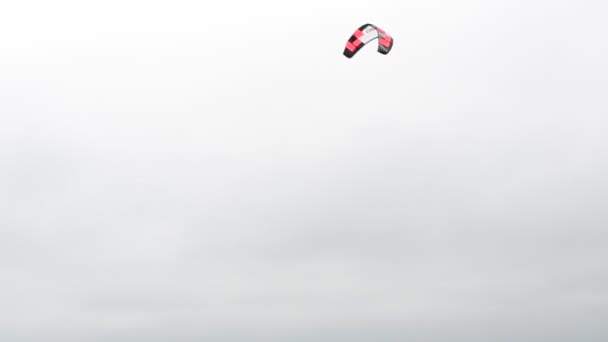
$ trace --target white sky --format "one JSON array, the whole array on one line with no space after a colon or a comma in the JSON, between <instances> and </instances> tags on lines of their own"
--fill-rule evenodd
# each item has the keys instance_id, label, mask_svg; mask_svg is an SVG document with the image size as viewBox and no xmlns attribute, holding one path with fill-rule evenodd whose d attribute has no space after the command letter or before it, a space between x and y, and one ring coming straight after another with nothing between
<instances>
[{"instance_id":1,"label":"white sky","mask_svg":"<svg viewBox=\"0 0 608 342\"><path fill-rule=\"evenodd\" d=\"M608 39L608 6L605 1L543 0L485 1L267 1L118 1L11 1L0 5L0 341L371 341L608 341L608 137ZM396 38L393 51L385 57L368 46L350 61L342 56L343 46L356 27L368 21L379 26Z\"/></svg>"}]
</instances>

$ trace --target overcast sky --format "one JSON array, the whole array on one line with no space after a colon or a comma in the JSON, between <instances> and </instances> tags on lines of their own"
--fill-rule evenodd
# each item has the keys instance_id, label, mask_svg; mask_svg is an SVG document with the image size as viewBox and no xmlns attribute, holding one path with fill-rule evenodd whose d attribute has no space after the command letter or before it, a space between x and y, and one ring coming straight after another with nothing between
<instances>
[{"instance_id":1,"label":"overcast sky","mask_svg":"<svg viewBox=\"0 0 608 342\"><path fill-rule=\"evenodd\" d=\"M555 342L608 341L608 38L608 5L604 0L323 1L56 1L7 1L0 6L0 340L8 342L100 341L215 341L222 342L287 341ZM396 38L392 52L385 57L368 46L350 60L341 55L347 39L359 25L374 23Z\"/></svg>"}]
</instances>

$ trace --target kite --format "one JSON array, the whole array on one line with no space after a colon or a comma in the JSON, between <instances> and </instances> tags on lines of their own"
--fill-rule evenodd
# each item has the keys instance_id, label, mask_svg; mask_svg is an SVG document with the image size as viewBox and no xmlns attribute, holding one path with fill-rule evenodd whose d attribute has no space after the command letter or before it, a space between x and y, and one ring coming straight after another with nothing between
<instances>
[{"instance_id":1,"label":"kite","mask_svg":"<svg viewBox=\"0 0 608 342\"><path fill-rule=\"evenodd\" d=\"M385 55L389 53L392 48L394 39L383 30L371 24L365 24L355 31L347 42L344 50L344 54L347 58L351 58L364 46L375 39L378 39L378 52Z\"/></svg>"}]
</instances>

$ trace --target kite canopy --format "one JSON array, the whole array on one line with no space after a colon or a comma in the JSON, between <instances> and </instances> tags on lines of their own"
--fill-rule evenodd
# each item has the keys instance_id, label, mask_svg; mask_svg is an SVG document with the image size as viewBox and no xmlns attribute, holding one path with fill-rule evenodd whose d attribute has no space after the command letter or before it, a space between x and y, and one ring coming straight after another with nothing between
<instances>
[{"instance_id":1,"label":"kite canopy","mask_svg":"<svg viewBox=\"0 0 608 342\"><path fill-rule=\"evenodd\" d=\"M389 53L393 45L393 38L381 29L371 24L365 24L355 31L346 44L344 55L349 58L351 58L364 46L375 39L378 39L378 52L385 55Z\"/></svg>"}]
</instances>

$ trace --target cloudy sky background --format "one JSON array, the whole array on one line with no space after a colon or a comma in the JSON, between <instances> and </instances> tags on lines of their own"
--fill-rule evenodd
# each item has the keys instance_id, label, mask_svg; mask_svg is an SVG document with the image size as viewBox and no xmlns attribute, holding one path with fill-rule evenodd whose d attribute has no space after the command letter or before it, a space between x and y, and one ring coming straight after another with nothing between
<instances>
[{"instance_id":1,"label":"cloudy sky background","mask_svg":"<svg viewBox=\"0 0 608 342\"><path fill-rule=\"evenodd\" d=\"M607 341L608 310L608 96L608 6L605 1L543 0L487 1L234 1L110 1L98 2L62 1L7 1L0 8L0 341L227 341ZM345 41L356 27L366 22L375 23L396 37L395 48L387 57L368 47L350 61L341 55Z\"/></svg>"}]
</instances>

